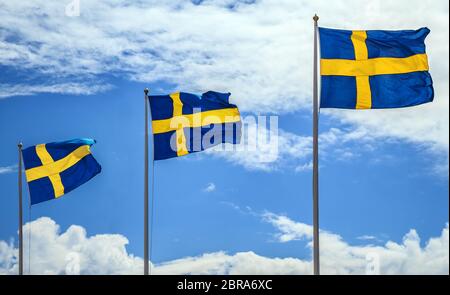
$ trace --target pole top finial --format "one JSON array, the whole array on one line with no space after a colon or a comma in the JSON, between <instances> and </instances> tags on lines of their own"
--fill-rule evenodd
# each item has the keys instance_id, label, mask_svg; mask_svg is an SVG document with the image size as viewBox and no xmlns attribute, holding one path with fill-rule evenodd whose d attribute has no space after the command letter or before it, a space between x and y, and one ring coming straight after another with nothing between
<instances>
[{"instance_id":1,"label":"pole top finial","mask_svg":"<svg viewBox=\"0 0 450 295\"><path fill-rule=\"evenodd\" d=\"M145 88L144 91L145 94L148 94L149 90L148 88Z\"/></svg>"},{"instance_id":2,"label":"pole top finial","mask_svg":"<svg viewBox=\"0 0 450 295\"><path fill-rule=\"evenodd\" d=\"M18 148L20 148L20 150L23 146L22 142L19 142L18 144Z\"/></svg>"},{"instance_id":3,"label":"pole top finial","mask_svg":"<svg viewBox=\"0 0 450 295\"><path fill-rule=\"evenodd\" d=\"M319 18L316 13L313 18L313 19L316 23L319 19Z\"/></svg>"}]
</instances>

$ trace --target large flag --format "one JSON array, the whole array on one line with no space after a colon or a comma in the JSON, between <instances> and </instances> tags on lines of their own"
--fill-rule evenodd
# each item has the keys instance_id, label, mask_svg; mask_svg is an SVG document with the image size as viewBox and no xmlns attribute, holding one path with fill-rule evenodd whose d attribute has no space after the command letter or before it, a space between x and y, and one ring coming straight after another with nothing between
<instances>
[{"instance_id":1,"label":"large flag","mask_svg":"<svg viewBox=\"0 0 450 295\"><path fill-rule=\"evenodd\" d=\"M168 95L149 96L152 120L152 126L154 145L154 160L161 160L186 155L190 153L201 151L219 144L224 143L239 144L241 135L241 123L240 114L237 106L229 103L230 93L221 93L210 91L199 96L187 93L179 92Z\"/></svg>"},{"instance_id":2,"label":"large flag","mask_svg":"<svg viewBox=\"0 0 450 295\"><path fill-rule=\"evenodd\" d=\"M320 28L321 70L321 108L369 109L406 107L431 102L434 96L431 76L428 71L429 69L424 40L430 31L427 27L416 30L390 31L371 30L367 31L354 31Z\"/></svg>"},{"instance_id":3,"label":"large flag","mask_svg":"<svg viewBox=\"0 0 450 295\"><path fill-rule=\"evenodd\" d=\"M26 148L22 151L26 177L29 188L31 204L34 204L53 199L58 198L76 188L89 180L96 175L101 172L101 167L94 158L91 153L90 148L95 142L95 140L89 139L75 139L67 141L40 144Z\"/></svg>"}]
</instances>

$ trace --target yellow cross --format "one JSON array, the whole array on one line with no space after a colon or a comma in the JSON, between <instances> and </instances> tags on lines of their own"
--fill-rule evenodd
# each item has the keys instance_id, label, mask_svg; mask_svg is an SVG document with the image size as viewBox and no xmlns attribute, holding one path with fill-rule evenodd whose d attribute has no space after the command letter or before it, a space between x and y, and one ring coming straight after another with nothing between
<instances>
[{"instance_id":1,"label":"yellow cross","mask_svg":"<svg viewBox=\"0 0 450 295\"><path fill-rule=\"evenodd\" d=\"M40 144L35 146L36 152L37 154L43 165L25 170L27 181L28 182L42 178L47 177L49 178L53 187L56 199L64 194L64 186L61 179L60 173L66 170L74 165L87 155L90 154L90 145L84 145L79 147L74 151L65 157L59 160L55 161L54 160L47 150L45 144Z\"/></svg>"},{"instance_id":2,"label":"yellow cross","mask_svg":"<svg viewBox=\"0 0 450 295\"><path fill-rule=\"evenodd\" d=\"M188 154L188 152L186 142L186 137L184 131L183 125L181 124L177 124L176 135L177 152L177 156L182 156ZM180 92L169 95L172 99L173 103L173 118L179 118L183 115L182 112L183 104L180 98Z\"/></svg>"},{"instance_id":3,"label":"yellow cross","mask_svg":"<svg viewBox=\"0 0 450 295\"><path fill-rule=\"evenodd\" d=\"M326 76L354 76L356 79L356 90L357 94L356 103L356 109L370 109L372 106L372 96L369 79L370 76L392 74L401 74L420 71L429 71L427 54L418 54L403 58L392 58L388 57L372 58L368 59L368 49L366 43L367 35L366 31L352 31L351 40L354 48L355 56L355 60L339 59L321 59L321 75Z\"/></svg>"},{"instance_id":4,"label":"yellow cross","mask_svg":"<svg viewBox=\"0 0 450 295\"><path fill-rule=\"evenodd\" d=\"M183 104L180 98L180 92L170 94L173 105L173 117L168 119L156 120L152 120L152 128L153 134L165 133L171 131L176 131L177 156L182 156L189 153L187 147L184 129L188 127L193 128L206 126L210 126L210 124L231 123L240 122L240 114L237 108L230 108L214 110L191 114L184 115L182 114Z\"/></svg>"}]
</instances>

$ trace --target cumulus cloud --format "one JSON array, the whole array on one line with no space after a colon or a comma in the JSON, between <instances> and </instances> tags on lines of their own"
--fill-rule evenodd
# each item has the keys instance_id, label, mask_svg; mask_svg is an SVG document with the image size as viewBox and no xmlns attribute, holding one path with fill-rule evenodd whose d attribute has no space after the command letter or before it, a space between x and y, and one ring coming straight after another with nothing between
<instances>
[{"instance_id":1,"label":"cumulus cloud","mask_svg":"<svg viewBox=\"0 0 450 295\"><path fill-rule=\"evenodd\" d=\"M129 242L124 236L116 234L104 234L88 237L84 228L77 225L70 226L66 231L61 233L59 225L54 221L47 217L43 217L24 225L24 237L31 235L31 266L28 260L25 261L24 269L28 271L30 265L33 274L100 274L102 273L113 274L125 273L134 274L140 273L143 266L142 259L127 253L126 246ZM17 261L18 250L4 241L0 241L0 273L17 273L18 270ZM24 247L24 251L27 252L28 247ZM28 257L28 253L24 253L24 257Z\"/></svg>"},{"instance_id":2,"label":"cumulus cloud","mask_svg":"<svg viewBox=\"0 0 450 295\"><path fill-rule=\"evenodd\" d=\"M56 222L47 217L42 217L24 226L24 236L27 237L31 228L31 272L35 274L142 274L143 260L128 252L126 248L128 242L127 238L119 234L103 234L88 236L84 227L71 225L64 233ZM365 245L353 246L343 240L340 235L321 230L321 265L323 274L365 274L368 266L379 265L379 274L449 274L449 228L448 223L438 237L430 238L422 248L417 232L413 229L405 235L401 243L390 241L382 246ZM220 251L189 257L185 257L152 265L152 274L311 274L312 266L311 259L266 257L257 254L251 251L231 254ZM263 220L273 225L277 232L274 237L280 242L286 243L295 240L306 240L311 248L312 229L310 225L293 221L289 217L268 212L261 216ZM11 242L0 241L0 274L14 274L18 271L17 260L18 251ZM29 269L26 259L25 272Z\"/></svg>"},{"instance_id":3,"label":"cumulus cloud","mask_svg":"<svg viewBox=\"0 0 450 295\"><path fill-rule=\"evenodd\" d=\"M296 172L302 172L312 169L312 137L299 135L282 129L272 122L268 128L265 123L261 123L258 121L246 122L243 129L241 144L235 146L227 144L206 150L205 154L209 154L226 160L234 164L242 166L249 170L271 171L284 170L292 170ZM369 131L363 127L337 128L333 127L319 134L319 146L322 164L330 160L347 160L352 157L357 157L360 155L354 152L356 150L362 152L371 150L376 147L378 143ZM197 157L203 157L204 155L198 154Z\"/></svg>"},{"instance_id":4,"label":"cumulus cloud","mask_svg":"<svg viewBox=\"0 0 450 295\"><path fill-rule=\"evenodd\" d=\"M407 0L386 2L379 0L365 1L349 0L334 1L331 6L328 1L269 0L255 1L212 0L191 2L180 0L138 2L132 5L125 1L80 1L80 17L69 17L64 13L67 3L61 2L23 0L23 1L0 2L0 64L29 73L33 71L44 77L64 83L75 80L79 83L86 83L106 73L141 82L165 81L172 85L164 91L179 89L198 92L208 89L233 92L233 100L243 111L279 113L311 108L312 56L312 15L317 12L320 16L320 25L348 29L408 29L428 26L432 32L427 40L429 57L436 90L435 103L401 110L365 111L324 110L321 115L333 117L339 122L363 127L374 136L389 136L427 145L428 151L447 154L449 145L448 60L449 52L448 1L442 0L437 1ZM448 157L444 156L442 167L448 171ZM94 92L105 90L92 84ZM71 88L62 87L54 91L64 92ZM14 95L15 91L8 91L4 95ZM403 9L410 6L416 9L410 10Z\"/></svg>"},{"instance_id":5,"label":"cumulus cloud","mask_svg":"<svg viewBox=\"0 0 450 295\"><path fill-rule=\"evenodd\" d=\"M156 274L203 274L207 275L222 274L236 275L247 274L261 275L266 274L311 274L311 262L293 258L272 258L261 256L251 251L246 252L239 252L233 255L228 254L225 252L214 252L192 257L187 257L175 260L158 265L155 271Z\"/></svg>"},{"instance_id":6,"label":"cumulus cloud","mask_svg":"<svg viewBox=\"0 0 450 295\"><path fill-rule=\"evenodd\" d=\"M206 154L211 154L217 157L222 158L236 165L240 165L249 170L255 170L270 171L277 170L282 167L287 169L292 162L304 161L312 154L312 138L308 136L301 136L278 128L278 126L266 128L265 124L261 124L254 122L244 126L241 144L234 146L226 144L206 151Z\"/></svg>"},{"instance_id":7,"label":"cumulus cloud","mask_svg":"<svg viewBox=\"0 0 450 295\"><path fill-rule=\"evenodd\" d=\"M205 186L207 187L204 187L203 191L207 193L208 193L212 192L216 190L216 186L215 184L211 182L212 183L209 183Z\"/></svg>"},{"instance_id":8,"label":"cumulus cloud","mask_svg":"<svg viewBox=\"0 0 450 295\"><path fill-rule=\"evenodd\" d=\"M270 212L267 212L262 215L263 220L273 225L279 232L275 236L279 242L288 242L294 240L311 239L313 235L313 230L311 226L303 223L298 223L292 220L286 216L280 215L275 214Z\"/></svg>"},{"instance_id":9,"label":"cumulus cloud","mask_svg":"<svg viewBox=\"0 0 450 295\"><path fill-rule=\"evenodd\" d=\"M321 250L320 248L321 262L321 266L323 273L330 274L364 274L371 263L376 264L379 268L378 273L383 274L449 274L449 225L447 223L440 236L441 237L431 238L426 242L424 247L421 246L421 242L418 233L412 228L403 238L402 243L397 243L390 240L382 246L367 245L359 246L354 246L343 240L341 236L337 234L322 230L320 232ZM308 240L308 247L312 248L312 226L304 223L294 221L286 216L269 213L263 214L263 218L274 226L279 231L274 235L278 241L284 243L295 240Z\"/></svg>"}]
</instances>

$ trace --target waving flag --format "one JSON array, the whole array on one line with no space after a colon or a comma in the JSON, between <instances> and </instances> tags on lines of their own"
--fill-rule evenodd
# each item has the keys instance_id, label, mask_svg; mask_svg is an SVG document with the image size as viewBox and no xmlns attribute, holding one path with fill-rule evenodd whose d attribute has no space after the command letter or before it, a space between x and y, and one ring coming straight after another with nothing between
<instances>
[{"instance_id":1,"label":"waving flag","mask_svg":"<svg viewBox=\"0 0 450 295\"><path fill-rule=\"evenodd\" d=\"M61 197L89 180L96 175L101 172L101 167L94 158L91 153L90 148L95 142L95 140L89 139L75 139L67 141L49 143L28 147L22 151L26 177L30 192L31 204L34 204Z\"/></svg>"},{"instance_id":2,"label":"waving flag","mask_svg":"<svg viewBox=\"0 0 450 295\"><path fill-rule=\"evenodd\" d=\"M406 107L431 102L434 96L431 76L428 71L429 69L424 40L430 31L427 27L417 30L389 31L370 30L366 31L351 31L319 28L321 49L320 72L322 77L321 96L321 108L373 109Z\"/></svg>"},{"instance_id":3,"label":"waving flag","mask_svg":"<svg viewBox=\"0 0 450 295\"><path fill-rule=\"evenodd\" d=\"M179 92L168 95L149 96L151 110L154 145L154 160L161 160L186 155L190 153L201 151L216 145L223 143L227 143L236 144L240 142L241 132L241 123L240 114L237 106L229 103L230 93L221 93L210 91L199 96L187 93Z\"/></svg>"}]
</instances>

